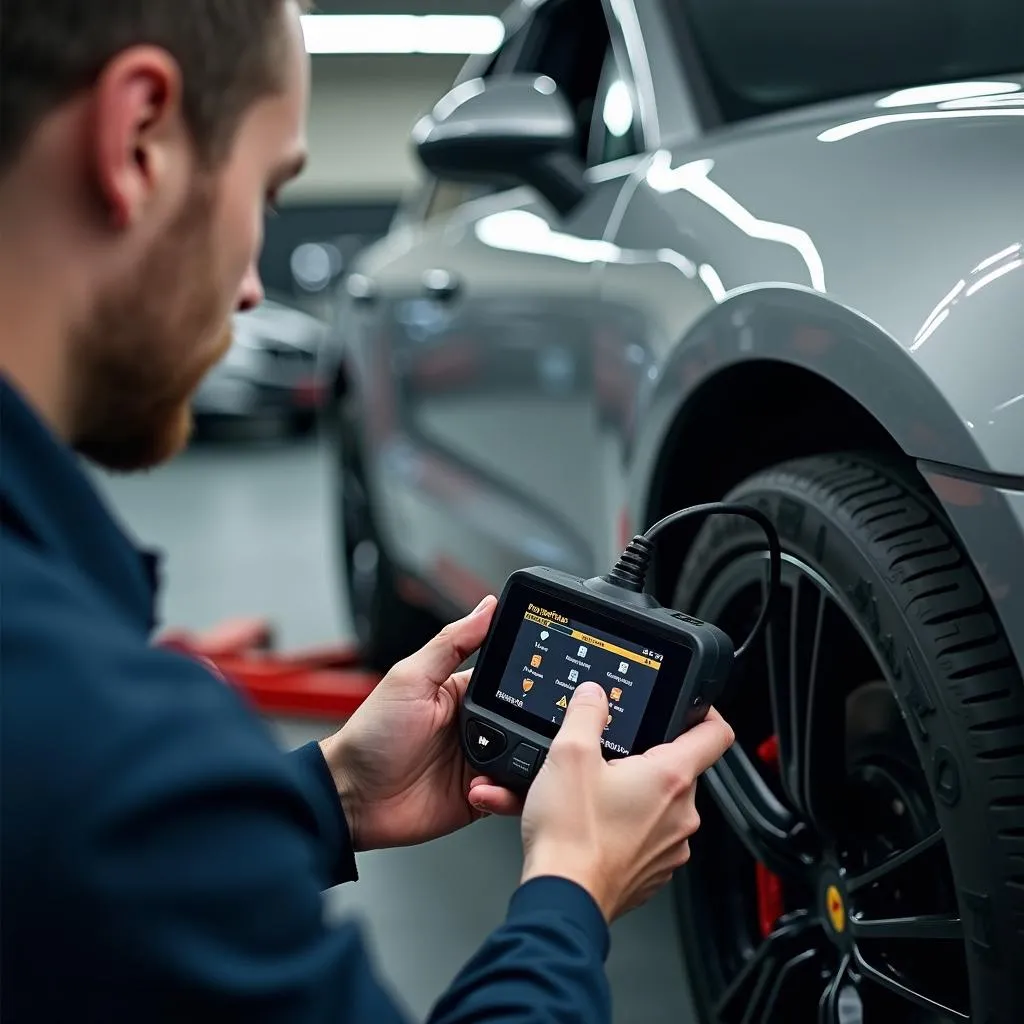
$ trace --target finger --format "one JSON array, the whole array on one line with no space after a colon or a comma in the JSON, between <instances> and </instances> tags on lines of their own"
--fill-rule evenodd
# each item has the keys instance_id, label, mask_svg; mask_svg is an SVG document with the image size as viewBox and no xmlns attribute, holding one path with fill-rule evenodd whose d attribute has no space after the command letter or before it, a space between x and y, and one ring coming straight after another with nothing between
<instances>
[{"instance_id":1,"label":"finger","mask_svg":"<svg viewBox=\"0 0 1024 1024\"><path fill-rule=\"evenodd\" d=\"M710 713L705 720L670 742L651 748L644 756L657 761L669 762L674 769L696 777L716 763L732 744L734 737L731 727L716 713Z\"/></svg>"},{"instance_id":2,"label":"finger","mask_svg":"<svg viewBox=\"0 0 1024 1024\"><path fill-rule=\"evenodd\" d=\"M491 814L506 816L516 816L522 813L523 801L520 797L508 790L490 783L485 782L471 787L468 796L469 802L475 809Z\"/></svg>"},{"instance_id":3,"label":"finger","mask_svg":"<svg viewBox=\"0 0 1024 1024\"><path fill-rule=\"evenodd\" d=\"M696 778L716 763L732 745L735 737L732 729L716 711L712 710L702 722L670 742L647 752L657 758L669 759L676 765L684 764Z\"/></svg>"},{"instance_id":4,"label":"finger","mask_svg":"<svg viewBox=\"0 0 1024 1024\"><path fill-rule=\"evenodd\" d=\"M569 741L596 745L605 729L609 712L607 695L601 686L594 682L584 682L577 686L568 705L562 724L553 743L553 749Z\"/></svg>"},{"instance_id":5,"label":"finger","mask_svg":"<svg viewBox=\"0 0 1024 1024\"><path fill-rule=\"evenodd\" d=\"M452 677L454 687L454 691L459 703L463 700L474 670L470 669L455 673Z\"/></svg>"},{"instance_id":6,"label":"finger","mask_svg":"<svg viewBox=\"0 0 1024 1024\"><path fill-rule=\"evenodd\" d=\"M496 599L489 595L469 615L446 626L422 648L401 662L400 671L414 674L421 679L426 679L439 686L446 682L455 670L473 653L481 646L489 628L496 604Z\"/></svg>"}]
</instances>

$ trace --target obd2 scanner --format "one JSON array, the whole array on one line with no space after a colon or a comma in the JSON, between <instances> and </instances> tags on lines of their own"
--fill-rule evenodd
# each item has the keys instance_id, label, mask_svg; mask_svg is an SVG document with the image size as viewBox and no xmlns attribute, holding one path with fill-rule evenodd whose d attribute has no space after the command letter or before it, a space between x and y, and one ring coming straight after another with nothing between
<instances>
[{"instance_id":1,"label":"obd2 scanner","mask_svg":"<svg viewBox=\"0 0 1024 1024\"><path fill-rule=\"evenodd\" d=\"M630 542L610 574L585 580L547 567L520 569L507 579L460 711L460 736L468 761L496 783L523 794L536 775L559 728L576 685L588 681L598 682L609 696L609 714L601 743L606 759L634 754L671 740L702 721L727 684L734 661L746 651L768 622L781 573L781 554L778 535L765 513L744 505L711 502L673 513ZM751 634L738 649L719 627L661 605L643 590L655 535L681 519L729 513L752 519L762 527L768 540L769 576L767 595Z\"/></svg>"}]
</instances>

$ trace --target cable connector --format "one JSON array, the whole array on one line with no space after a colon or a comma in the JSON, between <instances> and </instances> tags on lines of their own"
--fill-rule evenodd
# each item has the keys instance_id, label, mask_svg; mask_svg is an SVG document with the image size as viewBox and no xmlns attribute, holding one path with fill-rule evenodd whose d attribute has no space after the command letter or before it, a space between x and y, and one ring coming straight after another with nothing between
<instances>
[{"instance_id":1,"label":"cable connector","mask_svg":"<svg viewBox=\"0 0 1024 1024\"><path fill-rule=\"evenodd\" d=\"M644 593L647 572L652 558L654 538L667 527L685 519L724 514L740 516L758 524L766 536L769 554L767 591L758 616L748 636L734 652L734 658L744 655L764 630L770 618L781 587L782 550L777 530L769 517L763 511L747 505L727 502L712 502L694 506L671 513L651 526L644 535L637 535L629 542L610 573L600 578L600 582L634 593L643 595L654 605L658 604L654 598Z\"/></svg>"},{"instance_id":2,"label":"cable connector","mask_svg":"<svg viewBox=\"0 0 1024 1024\"><path fill-rule=\"evenodd\" d=\"M633 592L640 593L644 590L647 572L652 558L653 548L652 542L642 535L635 535L627 545L609 574L605 577L606 581Z\"/></svg>"}]
</instances>

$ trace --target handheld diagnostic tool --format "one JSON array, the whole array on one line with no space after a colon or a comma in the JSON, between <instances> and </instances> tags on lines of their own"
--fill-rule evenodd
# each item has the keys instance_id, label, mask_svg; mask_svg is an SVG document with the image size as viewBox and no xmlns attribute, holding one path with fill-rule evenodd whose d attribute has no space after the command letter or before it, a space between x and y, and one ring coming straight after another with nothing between
<instances>
[{"instance_id":1,"label":"handheld diagnostic tool","mask_svg":"<svg viewBox=\"0 0 1024 1024\"><path fill-rule=\"evenodd\" d=\"M547 567L517 570L507 579L460 711L460 732L464 751L471 764L498 784L523 793L536 775L560 726L575 687L584 681L598 682L609 697L609 715L601 743L606 758L636 754L674 738L701 721L722 693L736 657L744 652L766 623L782 567L778 539L772 524L762 512L746 506L715 503L676 512L630 542L614 569L606 576L582 579ZM751 636L736 650L730 638L716 626L660 604L643 590L654 535L673 521L720 512L744 516L759 523L768 536L770 580L767 596Z\"/></svg>"}]
</instances>

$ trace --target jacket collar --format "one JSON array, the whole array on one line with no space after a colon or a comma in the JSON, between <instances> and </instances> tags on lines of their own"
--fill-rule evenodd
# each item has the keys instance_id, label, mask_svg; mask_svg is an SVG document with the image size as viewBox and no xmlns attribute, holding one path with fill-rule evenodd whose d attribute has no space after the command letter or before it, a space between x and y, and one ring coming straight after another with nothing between
<instances>
[{"instance_id":1,"label":"jacket collar","mask_svg":"<svg viewBox=\"0 0 1024 1024\"><path fill-rule=\"evenodd\" d=\"M159 556L138 550L119 525L82 468L75 454L51 432L7 379L0 374L0 515L5 533L12 528L36 546L72 566L99 588L131 622L149 632L156 626L156 602L159 578Z\"/></svg>"}]
</instances>

